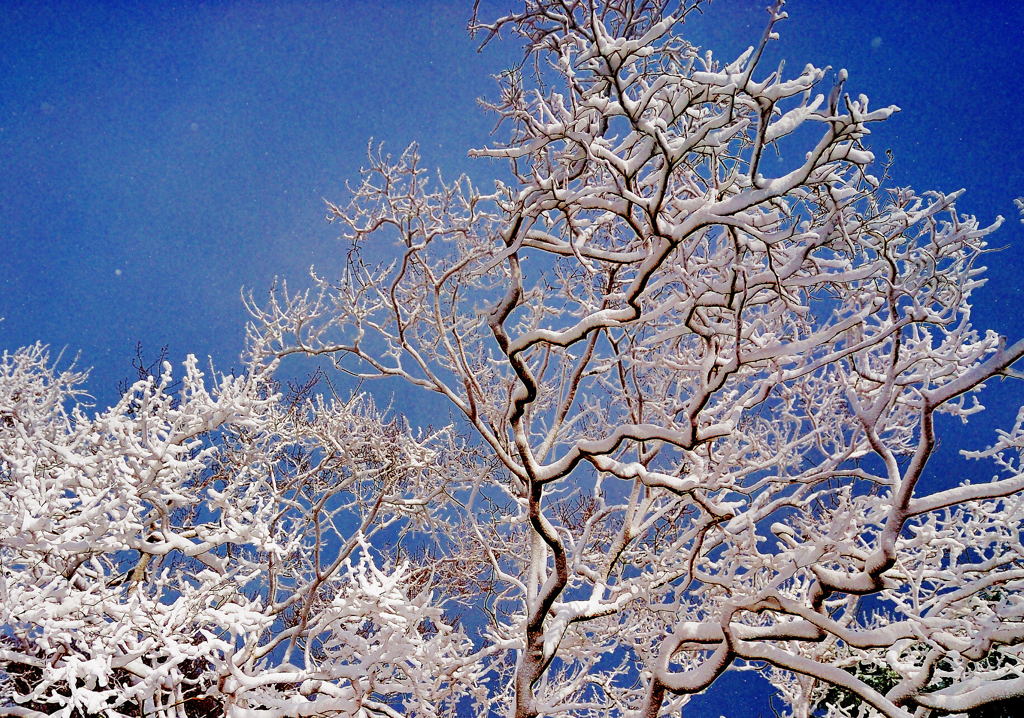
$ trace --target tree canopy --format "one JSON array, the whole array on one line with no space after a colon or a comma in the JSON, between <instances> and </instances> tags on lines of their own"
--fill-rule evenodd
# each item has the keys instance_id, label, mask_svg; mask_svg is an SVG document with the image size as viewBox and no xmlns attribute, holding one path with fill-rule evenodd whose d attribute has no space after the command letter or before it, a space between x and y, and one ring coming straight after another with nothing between
<instances>
[{"instance_id":1,"label":"tree canopy","mask_svg":"<svg viewBox=\"0 0 1024 718\"><path fill-rule=\"evenodd\" d=\"M345 271L254 299L244 372L207 381L191 359L177 388L169 366L129 387L118 406L91 416L74 403L82 375L55 367L37 345L0 360L1 605L5 629L1 654L15 715L310 716L646 716L671 715L729 670L756 670L768 678L794 714L917 716L966 712L1024 694L1022 413L984 449L962 452L973 472L943 486L928 475L946 417L971 422L987 384L1011 376L1024 345L973 327L970 313L991 226L956 210L957 195L889 186L866 137L895 111L847 92L845 70L762 68L761 58L786 15L777 3L760 42L725 63L685 41L685 20L700 2L528 0L503 18L474 17L472 28L484 43L509 34L525 43L523 64L500 75L498 97L485 104L501 120L495 142L471 154L505 163L494 186L483 191L464 176L448 181L426 170L414 145L396 157L371 146L367 168L347 199L327 206L350 248ZM344 399L303 384L282 392L274 372L291 355L327 356L340 373L362 379L393 377L445 399L457 416L447 428L423 433L385 415L360 393ZM393 262L376 266L365 255L373 242L398 246Z\"/></svg>"}]
</instances>

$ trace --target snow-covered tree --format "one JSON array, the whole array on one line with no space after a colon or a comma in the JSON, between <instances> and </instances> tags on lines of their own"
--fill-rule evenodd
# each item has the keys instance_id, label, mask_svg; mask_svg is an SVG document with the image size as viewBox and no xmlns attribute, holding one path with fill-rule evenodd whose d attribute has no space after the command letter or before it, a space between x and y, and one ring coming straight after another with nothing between
<instances>
[{"instance_id":1,"label":"snow-covered tree","mask_svg":"<svg viewBox=\"0 0 1024 718\"><path fill-rule=\"evenodd\" d=\"M432 177L413 146L395 159L376 151L349 201L328 207L354 248L341 277L313 277L315 287L253 303L252 353L256 356L329 355L343 371L362 377L397 377L448 400L488 457L462 499L462 523L433 563L441 584L471 596L487 710L500 716L666 716L729 669L757 669L770 677L798 715L809 714L829 689L857 698L828 708L897 717L962 711L1024 692L1024 551L1022 547L1024 414L954 480L929 475L940 414L967 422L979 411L982 386L1009 375L1024 346L972 327L971 294L985 279L980 261L991 227L955 210L956 195L886 187L866 141L870 127L896 111L845 92L846 72L807 66L795 74L760 62L784 15L779 2L758 45L723 63L682 39L682 24L697 3L648 0L525 0L514 14L473 23L485 41L511 33L527 45L522 69L505 71L493 102L503 140L472 154L508 162L493 190ZM400 252L392 264L373 267L359 252L370 242L396 242Z\"/></svg>"},{"instance_id":2,"label":"snow-covered tree","mask_svg":"<svg viewBox=\"0 0 1024 718\"><path fill-rule=\"evenodd\" d=\"M365 396L328 400L294 393L282 398L262 368L208 382L190 357L176 383L169 367L132 385L116 406L91 416L80 402L83 372L55 369L42 346L0 355L0 701L0 713L23 716L242 716L260 718L308 715L393 716L404 710L423 716L449 715L476 687L470 643L446 619L424 568L387 550L407 531L445 533L444 496L455 472L442 470L455 448L446 435L416 437L399 423L387 420Z\"/></svg>"},{"instance_id":3,"label":"snow-covered tree","mask_svg":"<svg viewBox=\"0 0 1024 718\"><path fill-rule=\"evenodd\" d=\"M956 195L885 187L865 137L894 111L845 93L846 74L808 66L792 75L760 62L785 13L776 4L761 42L725 64L680 37L695 0L525 0L512 15L473 22L484 41L509 33L526 42L524 65L503 74L493 102L505 140L473 154L508 163L493 191L430 176L413 146L396 159L376 151L350 200L328 208L353 246L345 272L295 294L282 286L253 310L248 363L241 375L206 378L191 357L177 381L170 365L128 387L117 406L93 413L82 392L84 373L53 363L39 345L0 355L0 711L17 716L437 716L457 714L572 717L669 715L729 670L757 670L771 680L796 715L883 715L892 718L968 712L1024 693L1024 465L1024 412L986 448L964 446L963 476L935 476L929 465L944 427L982 412L983 385L1011 376L1024 346L971 326L971 294L985 279L979 261L993 229L955 210ZM419 435L359 394L344 400L304 385L283 393L272 377L290 354L326 355L351 376L396 378L443 397L461 417L450 429ZM370 265L362 247L397 240L400 253L390 265Z\"/></svg>"}]
</instances>

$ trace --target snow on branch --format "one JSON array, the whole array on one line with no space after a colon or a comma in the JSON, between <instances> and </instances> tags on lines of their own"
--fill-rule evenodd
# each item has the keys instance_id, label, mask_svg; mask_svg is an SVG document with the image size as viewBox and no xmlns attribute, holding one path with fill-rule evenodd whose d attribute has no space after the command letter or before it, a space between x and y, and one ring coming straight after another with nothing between
<instances>
[{"instance_id":1,"label":"snow on branch","mask_svg":"<svg viewBox=\"0 0 1024 718\"><path fill-rule=\"evenodd\" d=\"M77 402L82 374L55 369L38 344L0 357L0 603L4 631L0 641L0 665L5 675L4 710L26 715L68 714L293 716L389 710L390 703L439 711L459 703L473 678L472 647L437 600L428 570L377 541L378 534L446 526L444 495L452 479L438 470L451 450L446 433L418 438L402 425L383 416L364 395L344 400L280 395L268 367L252 366L243 374L207 380L191 356L177 382L170 366L128 388L118 405L92 415Z\"/></svg>"},{"instance_id":2,"label":"snow on branch","mask_svg":"<svg viewBox=\"0 0 1024 718\"><path fill-rule=\"evenodd\" d=\"M958 195L886 187L868 142L871 126L897 111L846 92L847 73L808 65L796 73L761 66L766 45L776 39L786 12L775 3L760 42L727 63L685 41L685 20L701 3L527 0L505 17L471 23L485 43L505 34L524 40L527 61L499 76L497 96L483 102L501 121L494 143L470 154L507 161L507 177L490 192L426 175L414 146L395 160L376 150L347 204L329 204L330 216L357 245L398 237L400 249L391 266L366 267L357 250L339 279L314 278L315 294L277 292L253 311L252 344L255 355L327 354L345 371L361 377L397 377L448 399L497 471L479 476L464 503L468 534L455 553L487 577L476 603L485 624L477 640L511 653L485 668L494 713L523 717L669 714L732 668L761 664L801 716L831 691L857 699L844 705L898 717L931 707L969 707L1015 693L1020 675L1020 524L1023 519L1018 426L980 459L994 460L1002 476L967 475L957 488L930 473L940 412L967 422L981 410L985 383L1012 374L1024 347L971 325L972 292L986 280L979 261L998 222L987 226L956 209ZM884 690L856 667L880 665L891 679Z\"/></svg>"},{"instance_id":3,"label":"snow on branch","mask_svg":"<svg viewBox=\"0 0 1024 718\"><path fill-rule=\"evenodd\" d=\"M527 62L502 74L486 107L500 119L495 141L470 153L507 164L491 190L425 171L416 145L394 157L371 145L366 168L345 201L326 203L350 250L339 277L312 272L308 289L277 285L263 302L250 295L249 372L209 383L190 360L175 398L170 373L133 387L119 406L93 416L68 406L82 377L54 371L36 347L0 361L0 416L5 634L0 654L23 710L122 708L134 700L149 714L208 698L232 715L451 715L461 709L519 718L670 715L729 670L760 670L799 715L896 716L967 710L1023 693L1024 487L1021 421L953 469L935 470L944 414L968 424L983 410L986 385L1012 378L1024 346L972 325L973 292L986 281L980 260L995 229L956 209L958 195L887 186L869 143L871 127L897 111L848 92L845 70L764 68L765 48L783 28L783 2L771 7L761 41L726 63L685 41L685 21L702 3L646 0L525 0L504 18L472 20L484 43L509 34L524 41ZM397 379L448 402L459 421L438 435L418 436L360 399L282 401L269 379L274 363L295 354L327 357L348 377ZM368 261L370 243L384 243L395 252L383 265Z\"/></svg>"}]
</instances>

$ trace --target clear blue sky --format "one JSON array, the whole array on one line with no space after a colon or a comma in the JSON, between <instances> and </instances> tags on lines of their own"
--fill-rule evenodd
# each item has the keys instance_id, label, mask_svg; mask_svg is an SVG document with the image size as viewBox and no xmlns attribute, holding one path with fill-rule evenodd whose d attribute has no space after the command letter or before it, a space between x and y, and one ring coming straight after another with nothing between
<instances>
[{"instance_id":1,"label":"clear blue sky","mask_svg":"<svg viewBox=\"0 0 1024 718\"><path fill-rule=\"evenodd\" d=\"M479 55L465 30L470 1L361 2L18 2L4 0L0 20L0 302L0 347L13 347L37 340L81 354L81 363L95 367L91 388L102 404L113 398L138 340L151 354L167 343L174 358L189 352L213 356L218 366L231 366L241 349L245 314L238 296L243 285L261 293L278 274L300 282L307 266L337 267L342 250L325 221L321 198L343 200L345 181L355 176L371 136L398 152L411 140L421 141L425 163L487 179L494 172L485 162L466 159L466 149L486 142L494 121L474 101L494 90L490 77L518 57L511 43ZM905 110L875 133L874 148L895 150L895 180L922 189L969 189L962 208L987 219L1003 213L1010 220L995 241L1011 248L991 259L996 281L983 293L978 322L1018 336L1023 333L1016 278L1024 247L1011 199L1024 193L1019 87L1024 76L1024 2L793 0L774 51L798 69L806 62L849 68L851 90L866 92L876 104L898 103ZM727 58L758 39L764 25L766 0L717 0L691 29L697 41Z\"/></svg>"},{"instance_id":2,"label":"clear blue sky","mask_svg":"<svg viewBox=\"0 0 1024 718\"><path fill-rule=\"evenodd\" d=\"M246 316L238 296L242 285L262 294L277 274L298 283L313 262L326 271L341 264L342 248L325 222L321 198L343 201L345 180L354 178L372 136L396 152L418 139L425 163L485 180L495 172L485 162L466 159L467 148L485 144L494 121L474 101L494 91L491 77L519 57L511 42L479 54L464 30L472 1L114 2L0 1L0 317L0 350L41 340L95 368L90 388L102 406L115 400L118 380L129 375L134 346L140 340L151 357L166 343L175 359L189 353L212 357L221 369L237 364ZM1024 3L1008 0L792 0L772 57L785 57L794 71L807 62L849 69L848 90L867 93L877 105L897 103L904 111L876 131L871 144L880 157L887 147L895 152L894 181L920 189L969 190L960 207L988 221L1002 213L1008 220L993 242L1008 249L990 257L990 284L980 292L976 323L1015 337L1024 335L1020 274L1024 268L1024 226L1017 221L1012 199L1024 194L1020 89L1024 82ZM727 60L761 37L766 0L716 0L686 34ZM772 715L766 704L694 705L690 717ZM416 399L402 395L395 407L417 415ZM1019 385L1000 396L1007 405L1021 402Z\"/></svg>"}]
</instances>

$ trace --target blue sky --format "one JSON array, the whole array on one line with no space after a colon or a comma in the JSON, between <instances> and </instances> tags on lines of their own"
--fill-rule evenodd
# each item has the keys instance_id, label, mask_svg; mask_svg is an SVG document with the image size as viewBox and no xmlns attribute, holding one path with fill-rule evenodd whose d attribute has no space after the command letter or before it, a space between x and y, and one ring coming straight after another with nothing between
<instances>
[{"instance_id":1,"label":"blue sky","mask_svg":"<svg viewBox=\"0 0 1024 718\"><path fill-rule=\"evenodd\" d=\"M310 263L328 269L339 264L342 250L324 219L322 199L343 200L345 181L354 178L371 136L395 152L417 139L426 163L486 181L497 170L481 160L467 160L466 149L486 143L494 120L476 105L476 97L494 92L491 77L519 57L511 41L480 54L465 31L470 2L146 2L5 2L0 19L0 286L0 348L40 341L81 354L81 364L95 367L91 389L101 404L115 398L117 380L128 374L136 341L152 354L167 343L174 358L189 352L212 357L221 368L237 362L246 316L238 295L242 285L262 293L278 274L300 283ZM793 0L773 52L798 68L807 62L850 69L849 89L868 94L876 104L898 103L904 111L876 131L872 146L896 152L895 181L922 189L969 189L961 207L988 220L1001 213L1010 220L994 241L1010 247L992 259L994 281L982 294L978 323L1015 336L1024 333L1016 271L1024 259L1021 225L1013 220L1012 198L1024 193L1017 88L1023 74L1024 4L1000 2ZM726 58L761 36L766 0L717 0L687 31L698 42Z\"/></svg>"},{"instance_id":2,"label":"blue sky","mask_svg":"<svg viewBox=\"0 0 1024 718\"><path fill-rule=\"evenodd\" d=\"M129 375L136 342L152 357L166 344L175 360L189 352L212 357L220 369L237 365L246 317L238 292L243 285L260 295L278 275L299 283L311 263L328 271L342 263L343 249L324 220L322 199L345 200L344 181L355 178L371 136L396 153L418 139L425 162L452 174L466 170L482 184L498 170L483 161L466 159L467 148L485 144L495 121L476 105L476 97L493 93L492 75L513 64L519 51L510 41L479 54L464 30L471 2L408 1L180 2L4 2L0 16L0 257L0 350L40 340L95 368L89 387L101 406L116 399L118 381ZM868 94L876 105L897 103L904 110L876 131L870 143L880 157L887 147L895 152L894 182L922 189L968 190L959 207L989 222L1001 213L1008 221L991 242L1006 249L989 257L991 283L979 293L976 324L1017 338L1024 334L1020 274L1024 266L1024 226L1017 221L1012 199L1024 194L1019 89L1024 78L1024 3L980 0L792 0L771 57L785 57L794 71L807 62L849 69L848 90ZM767 0L717 0L685 30L688 38L728 60L761 36ZM693 717L772 715L763 702L715 707L713 700L689 711ZM1007 385L993 402L1005 412L1021 404L1021 386ZM402 394L395 407L416 416L423 411L418 398Z\"/></svg>"},{"instance_id":3,"label":"blue sky","mask_svg":"<svg viewBox=\"0 0 1024 718\"><path fill-rule=\"evenodd\" d=\"M10 347L37 340L82 353L81 363L95 367L92 389L101 402L111 398L137 340L150 351L169 343L172 355L212 355L220 366L231 365L241 348L245 314L238 296L242 285L262 292L278 274L299 281L311 263L331 268L340 249L325 222L322 198L343 198L345 181L356 174L371 136L397 151L419 138L428 157L450 168L465 164L466 147L485 141L492 122L476 109L475 96L488 89L490 67L480 60L465 32L467 8L439 3L223 3L78 3L16 4L0 16L0 245L6 266L0 284L0 346Z\"/></svg>"}]
</instances>

